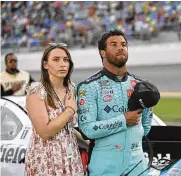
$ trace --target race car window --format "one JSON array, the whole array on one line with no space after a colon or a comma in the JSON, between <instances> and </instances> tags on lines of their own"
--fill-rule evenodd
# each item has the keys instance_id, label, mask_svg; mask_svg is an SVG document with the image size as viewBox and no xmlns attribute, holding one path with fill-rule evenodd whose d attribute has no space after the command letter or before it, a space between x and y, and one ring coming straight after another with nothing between
<instances>
[{"instance_id":1,"label":"race car window","mask_svg":"<svg viewBox=\"0 0 181 176\"><path fill-rule=\"evenodd\" d=\"M21 130L23 126L19 119L18 118L11 110L6 107L1 107L1 140L13 140L18 134Z\"/></svg>"}]
</instances>

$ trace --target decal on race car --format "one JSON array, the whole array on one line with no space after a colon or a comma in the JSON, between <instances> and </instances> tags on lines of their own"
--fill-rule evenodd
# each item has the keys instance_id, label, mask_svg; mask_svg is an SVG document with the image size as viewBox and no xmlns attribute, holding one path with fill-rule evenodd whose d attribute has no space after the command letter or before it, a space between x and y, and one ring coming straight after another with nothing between
<instances>
[{"instance_id":1,"label":"decal on race car","mask_svg":"<svg viewBox=\"0 0 181 176\"><path fill-rule=\"evenodd\" d=\"M10 163L24 163L26 151L26 147L21 145L19 146L17 146L9 144L4 144L6 145L1 145L1 162Z\"/></svg>"},{"instance_id":2,"label":"decal on race car","mask_svg":"<svg viewBox=\"0 0 181 176\"><path fill-rule=\"evenodd\" d=\"M27 135L29 130L23 130L22 134L20 138L21 139L25 139Z\"/></svg>"},{"instance_id":3,"label":"decal on race car","mask_svg":"<svg viewBox=\"0 0 181 176\"><path fill-rule=\"evenodd\" d=\"M164 155L160 153L157 153L155 157L153 157L153 162L152 163L153 165L157 165L159 160L162 159L172 160L171 159L171 154L169 153L167 153ZM147 160L149 157L148 153L146 152L144 152L144 155ZM164 164L165 161L161 162L161 161L158 163L163 164Z\"/></svg>"}]
</instances>

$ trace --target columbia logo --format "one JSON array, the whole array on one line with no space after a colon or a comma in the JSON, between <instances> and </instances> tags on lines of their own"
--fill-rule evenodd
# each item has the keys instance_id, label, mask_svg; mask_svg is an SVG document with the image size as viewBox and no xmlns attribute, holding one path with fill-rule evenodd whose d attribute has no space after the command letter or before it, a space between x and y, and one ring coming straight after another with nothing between
<instances>
[{"instance_id":1,"label":"columbia logo","mask_svg":"<svg viewBox=\"0 0 181 176\"><path fill-rule=\"evenodd\" d=\"M104 108L104 112L105 110L108 114L111 110L111 106L110 108L108 105Z\"/></svg>"},{"instance_id":2,"label":"columbia logo","mask_svg":"<svg viewBox=\"0 0 181 176\"><path fill-rule=\"evenodd\" d=\"M98 126L96 125L92 128L96 131L98 128Z\"/></svg>"}]
</instances>

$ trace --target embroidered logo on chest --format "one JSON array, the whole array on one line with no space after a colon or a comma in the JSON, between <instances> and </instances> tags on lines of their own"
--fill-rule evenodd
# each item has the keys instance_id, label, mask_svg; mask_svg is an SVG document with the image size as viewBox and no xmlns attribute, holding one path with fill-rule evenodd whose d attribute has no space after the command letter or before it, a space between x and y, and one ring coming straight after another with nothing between
<instances>
[{"instance_id":1,"label":"embroidered logo on chest","mask_svg":"<svg viewBox=\"0 0 181 176\"><path fill-rule=\"evenodd\" d=\"M137 82L136 80L130 80L130 82L133 89L135 86L136 86Z\"/></svg>"},{"instance_id":2,"label":"embroidered logo on chest","mask_svg":"<svg viewBox=\"0 0 181 176\"><path fill-rule=\"evenodd\" d=\"M105 95L103 98L104 103L105 102L109 102L112 101L112 96L110 95Z\"/></svg>"}]
</instances>

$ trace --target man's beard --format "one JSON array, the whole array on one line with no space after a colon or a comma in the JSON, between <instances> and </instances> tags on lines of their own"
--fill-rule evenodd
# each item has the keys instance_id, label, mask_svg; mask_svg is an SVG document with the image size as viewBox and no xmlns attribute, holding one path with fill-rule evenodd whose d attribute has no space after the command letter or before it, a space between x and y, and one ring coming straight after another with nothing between
<instances>
[{"instance_id":1,"label":"man's beard","mask_svg":"<svg viewBox=\"0 0 181 176\"><path fill-rule=\"evenodd\" d=\"M108 52L106 52L106 56L109 63L119 68L123 67L126 63L128 59L128 55L125 59L118 59L114 56Z\"/></svg>"},{"instance_id":2,"label":"man's beard","mask_svg":"<svg viewBox=\"0 0 181 176\"><path fill-rule=\"evenodd\" d=\"M11 68L9 71L13 73L16 73L17 72L17 68Z\"/></svg>"}]
</instances>

